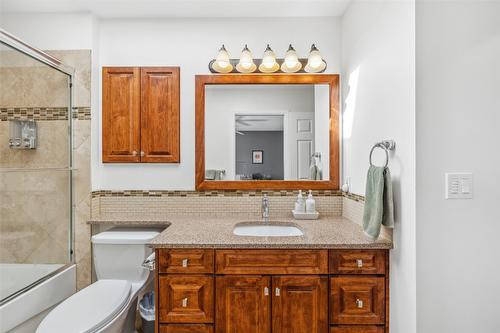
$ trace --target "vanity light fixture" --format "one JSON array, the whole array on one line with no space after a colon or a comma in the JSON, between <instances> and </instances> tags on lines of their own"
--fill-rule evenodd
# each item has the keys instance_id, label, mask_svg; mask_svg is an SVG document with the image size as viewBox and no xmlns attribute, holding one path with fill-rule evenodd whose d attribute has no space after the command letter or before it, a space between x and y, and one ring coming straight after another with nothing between
<instances>
[{"instance_id":1,"label":"vanity light fixture","mask_svg":"<svg viewBox=\"0 0 500 333\"><path fill-rule=\"evenodd\" d=\"M219 50L215 59L211 64L210 68L219 73L228 73L232 71L233 70L233 66L231 63L229 54L226 49L224 45L222 45L222 46Z\"/></svg>"},{"instance_id":2,"label":"vanity light fixture","mask_svg":"<svg viewBox=\"0 0 500 333\"><path fill-rule=\"evenodd\" d=\"M284 61L281 66L281 70L286 73L294 73L298 71L302 68L302 65L293 46L290 44L288 49L285 55L285 57Z\"/></svg>"},{"instance_id":3,"label":"vanity light fixture","mask_svg":"<svg viewBox=\"0 0 500 333\"><path fill-rule=\"evenodd\" d=\"M276 60L276 56L272 49L270 47L268 43L267 46L264 52L264 53L261 64L259 66L259 71L263 73L273 73L279 70L281 68L280 67Z\"/></svg>"},{"instance_id":4,"label":"vanity light fixture","mask_svg":"<svg viewBox=\"0 0 500 333\"><path fill-rule=\"evenodd\" d=\"M236 69L241 73L250 73L254 72L257 68L253 60L253 57L251 52L248 48L246 44L245 45L245 46L241 53L239 62L236 66Z\"/></svg>"},{"instance_id":5,"label":"vanity light fixture","mask_svg":"<svg viewBox=\"0 0 500 333\"><path fill-rule=\"evenodd\" d=\"M210 61L208 65L210 72L221 74L236 74L241 73L245 74L258 73L268 74L277 73L323 73L326 69L327 65L321 54L315 44L312 44L309 54L307 58L299 58L296 51L290 43L289 47L284 58L278 58L268 43L264 53L262 59L254 59L252 53L245 43L239 59L231 59L224 45L219 50L216 57Z\"/></svg>"},{"instance_id":6,"label":"vanity light fixture","mask_svg":"<svg viewBox=\"0 0 500 333\"><path fill-rule=\"evenodd\" d=\"M311 73L316 73L324 71L326 67L326 63L323 59L319 51L315 45L316 44L312 44L310 52L308 58L307 63L304 69L306 72Z\"/></svg>"}]
</instances>

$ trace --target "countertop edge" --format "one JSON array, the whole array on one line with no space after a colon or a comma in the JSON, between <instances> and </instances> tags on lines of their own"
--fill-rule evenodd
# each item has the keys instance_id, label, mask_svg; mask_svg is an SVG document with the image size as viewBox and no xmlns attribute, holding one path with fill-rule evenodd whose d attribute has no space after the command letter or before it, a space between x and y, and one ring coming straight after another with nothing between
<instances>
[{"instance_id":1,"label":"countertop edge","mask_svg":"<svg viewBox=\"0 0 500 333\"><path fill-rule=\"evenodd\" d=\"M184 249L298 249L356 249L379 250L392 250L394 245L387 243L375 243L373 244L148 244L149 247L155 249L177 249L175 248Z\"/></svg>"}]
</instances>

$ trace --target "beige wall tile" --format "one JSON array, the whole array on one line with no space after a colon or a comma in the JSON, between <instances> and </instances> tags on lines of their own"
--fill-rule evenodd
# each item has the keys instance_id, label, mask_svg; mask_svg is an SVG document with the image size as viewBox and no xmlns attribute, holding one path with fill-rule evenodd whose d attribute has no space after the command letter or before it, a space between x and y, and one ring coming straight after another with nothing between
<instances>
[{"instance_id":1,"label":"beige wall tile","mask_svg":"<svg viewBox=\"0 0 500 333\"><path fill-rule=\"evenodd\" d=\"M54 121L37 121L37 148L28 150L18 150L9 148L8 144L9 136L9 121L0 121L0 151L0 168L21 168L66 167L69 165L69 155L68 146L69 142L68 131L68 122L63 120L58 120Z\"/></svg>"}]
</instances>

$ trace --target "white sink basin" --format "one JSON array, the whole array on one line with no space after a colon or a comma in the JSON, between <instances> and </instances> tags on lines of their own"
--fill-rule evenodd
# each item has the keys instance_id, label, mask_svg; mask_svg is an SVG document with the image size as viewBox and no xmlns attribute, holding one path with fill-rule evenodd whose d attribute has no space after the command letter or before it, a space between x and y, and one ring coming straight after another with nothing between
<instances>
[{"instance_id":1,"label":"white sink basin","mask_svg":"<svg viewBox=\"0 0 500 333\"><path fill-rule=\"evenodd\" d=\"M238 236L244 236L267 237L291 237L302 236L303 232L297 227L290 224L277 224L261 222L262 223L240 223L235 226L233 230L233 233Z\"/></svg>"}]
</instances>

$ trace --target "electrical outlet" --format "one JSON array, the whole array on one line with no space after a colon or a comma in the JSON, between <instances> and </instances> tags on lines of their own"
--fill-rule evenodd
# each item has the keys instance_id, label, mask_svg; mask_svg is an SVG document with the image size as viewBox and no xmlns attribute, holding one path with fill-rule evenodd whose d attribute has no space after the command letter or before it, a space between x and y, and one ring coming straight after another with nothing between
<instances>
[{"instance_id":1,"label":"electrical outlet","mask_svg":"<svg viewBox=\"0 0 500 333\"><path fill-rule=\"evenodd\" d=\"M473 184L473 177L472 173L445 173L445 199L471 199L473 196L472 186Z\"/></svg>"}]
</instances>

